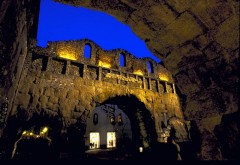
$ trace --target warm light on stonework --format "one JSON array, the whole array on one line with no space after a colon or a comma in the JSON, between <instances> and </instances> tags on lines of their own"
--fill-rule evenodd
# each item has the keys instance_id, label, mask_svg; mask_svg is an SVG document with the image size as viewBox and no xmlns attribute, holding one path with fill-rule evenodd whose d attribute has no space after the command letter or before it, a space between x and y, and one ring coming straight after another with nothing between
<instances>
[{"instance_id":1,"label":"warm light on stonework","mask_svg":"<svg viewBox=\"0 0 240 165\"><path fill-rule=\"evenodd\" d=\"M57 49L57 53L58 57L59 57L71 60L77 60L77 55L76 50L73 46L69 45L58 45Z\"/></svg>"},{"instance_id":2,"label":"warm light on stonework","mask_svg":"<svg viewBox=\"0 0 240 165\"><path fill-rule=\"evenodd\" d=\"M68 50L60 50L59 49L58 54L59 57L71 60L76 60L77 58L76 59L75 53L67 51Z\"/></svg>"},{"instance_id":3,"label":"warm light on stonework","mask_svg":"<svg viewBox=\"0 0 240 165\"><path fill-rule=\"evenodd\" d=\"M159 79L163 81L169 81L169 79L167 75L159 75Z\"/></svg>"},{"instance_id":4,"label":"warm light on stonework","mask_svg":"<svg viewBox=\"0 0 240 165\"><path fill-rule=\"evenodd\" d=\"M100 61L99 60L98 66L100 66L106 68L110 68L111 66L112 65L106 62Z\"/></svg>"},{"instance_id":5,"label":"warm light on stonework","mask_svg":"<svg viewBox=\"0 0 240 165\"><path fill-rule=\"evenodd\" d=\"M140 70L136 70L132 73L134 74L143 76L143 72Z\"/></svg>"}]
</instances>

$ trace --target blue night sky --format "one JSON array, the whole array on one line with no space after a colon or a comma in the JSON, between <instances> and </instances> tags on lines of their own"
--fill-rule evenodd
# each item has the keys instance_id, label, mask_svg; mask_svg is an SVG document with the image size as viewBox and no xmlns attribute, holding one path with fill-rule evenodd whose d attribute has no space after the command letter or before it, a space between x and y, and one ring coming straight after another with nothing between
<instances>
[{"instance_id":1,"label":"blue night sky","mask_svg":"<svg viewBox=\"0 0 240 165\"><path fill-rule=\"evenodd\" d=\"M153 55L149 50L143 41L135 35L128 25L122 23L112 16L105 13L81 7L77 8L69 5L66 5L54 2L51 0L41 0L40 12L38 30L38 34L37 38L38 42L38 46L46 47L48 41L71 40L78 40L86 38L92 40L105 50L109 50L119 48L129 51L130 53L139 58L146 57L152 57L155 61L160 62L160 60Z\"/></svg>"}]
</instances>

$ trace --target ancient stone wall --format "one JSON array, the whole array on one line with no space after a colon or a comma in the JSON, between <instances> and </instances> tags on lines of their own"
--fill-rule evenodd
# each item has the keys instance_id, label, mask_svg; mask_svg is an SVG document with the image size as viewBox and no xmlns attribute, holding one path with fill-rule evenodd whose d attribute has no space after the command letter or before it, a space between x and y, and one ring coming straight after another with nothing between
<instances>
[{"instance_id":1,"label":"ancient stone wall","mask_svg":"<svg viewBox=\"0 0 240 165\"><path fill-rule=\"evenodd\" d=\"M8 106L10 110L12 105L12 100L17 90L20 76L22 72L23 65L28 51L28 48L31 38L36 38L38 18L39 6L39 0L29 2L18 0L14 1L4 0L0 2L0 9L1 13L0 20L0 77L0 106L7 96L8 100Z\"/></svg>"},{"instance_id":2,"label":"ancient stone wall","mask_svg":"<svg viewBox=\"0 0 240 165\"><path fill-rule=\"evenodd\" d=\"M98 105L111 98L119 96L127 96L134 95L142 102L151 113L155 120L157 132L160 137L161 131L160 123L163 119L163 113L165 113L168 120L173 117L177 118L183 123L185 123L180 104L179 99L175 91L175 87L171 77L169 72L161 65L148 58L146 59L138 59L127 52L122 50L105 51L89 40L83 40L79 41L71 41L50 43L46 49L38 47L29 53L24 66L24 70L19 85L19 89L14 100L14 105L11 115L15 115L19 109L24 109L30 114L43 110L53 116L59 115L63 117L66 126L76 123L79 117L84 114L86 118L89 117L89 113ZM85 44L90 44L92 48L92 54L90 59L84 58L83 48ZM68 55L67 51L76 52L75 60L68 60L69 56L59 56L58 48L65 51L65 55ZM124 53L126 56L126 67L119 67L119 53ZM150 76L147 71L147 61L151 60L154 72ZM142 71L140 75L134 73L135 63L140 64L137 69ZM109 67L101 66L100 60L105 64L108 62L108 58L112 59ZM181 135L181 141L189 140L184 132L179 132ZM164 80L161 80L161 75L165 75ZM66 50L62 47L66 46Z\"/></svg>"},{"instance_id":3,"label":"ancient stone wall","mask_svg":"<svg viewBox=\"0 0 240 165\"><path fill-rule=\"evenodd\" d=\"M184 115L190 120L196 121L204 137L206 130L210 132L213 141L217 143L218 140L213 129L221 123L221 118L226 115L237 112L239 109L240 101L238 95L240 91L239 86L239 36L239 1L233 0L226 1L222 0L164 0L160 1L152 0L144 1L146 0L125 0L107 1L93 0L89 1L65 0L54 0L57 2L66 3L75 6L81 6L105 12L115 17L120 21L129 25L134 32L144 41L152 52L163 61L165 66L173 75L177 87L182 99ZM222 147L216 148L216 145L203 145L201 154L203 159L221 159L229 157L216 151L221 150ZM206 152L208 150L214 151L216 156L210 155ZM236 146L240 147L240 145L233 142ZM209 139L203 137L203 141ZM209 144L207 141L203 144Z\"/></svg>"},{"instance_id":4,"label":"ancient stone wall","mask_svg":"<svg viewBox=\"0 0 240 165\"><path fill-rule=\"evenodd\" d=\"M236 153L231 146L236 146L236 148L240 148L239 144L234 139L239 136L239 131L238 120L235 118L227 122L221 120L229 114L235 115L239 108L239 75L239 1L233 0L224 1L222 0L188 0L184 1L172 0L155 1L151 0L145 1L122 0L112 1L84 0L80 1L74 0L54 0L63 3L67 3L76 6L82 6L99 10L110 14L114 16L119 20L129 25L134 32L143 40L144 40L151 51L164 62L165 67L170 70L175 80L178 93L181 97L184 114L188 119L195 120L201 132L201 136L204 141L201 149L200 158L205 159L227 159L232 157L224 153ZM0 88L2 97L8 95L11 100L17 88L18 78L15 79L13 75L14 71L20 75L22 65L26 56L26 52L25 45L30 36L34 36L36 29L32 25L37 24L39 1L18 1L2 0L0 6L1 13L0 20L0 25L1 81L2 87ZM220 134L228 134L228 131L232 132L230 138L220 139L214 131L217 127L224 128L228 126L228 122L235 126L227 129L222 129ZM228 141L223 146L217 142ZM31 30L23 30L26 26ZM20 56L22 47L24 53ZM216 145L211 145L211 139ZM20 66L17 70L16 66Z\"/></svg>"}]
</instances>

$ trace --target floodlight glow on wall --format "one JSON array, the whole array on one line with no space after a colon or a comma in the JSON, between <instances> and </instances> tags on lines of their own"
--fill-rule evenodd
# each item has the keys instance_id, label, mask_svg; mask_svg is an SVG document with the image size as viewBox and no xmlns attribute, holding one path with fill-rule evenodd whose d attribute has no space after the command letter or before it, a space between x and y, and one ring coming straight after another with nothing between
<instances>
[{"instance_id":1,"label":"floodlight glow on wall","mask_svg":"<svg viewBox=\"0 0 240 165\"><path fill-rule=\"evenodd\" d=\"M143 72L140 70L136 70L132 73L134 74L143 76Z\"/></svg>"},{"instance_id":2,"label":"floodlight glow on wall","mask_svg":"<svg viewBox=\"0 0 240 165\"><path fill-rule=\"evenodd\" d=\"M58 44L56 49L58 50L56 51L58 56L62 58L68 59L71 60L77 60L77 57L76 48L70 45L60 44Z\"/></svg>"},{"instance_id":3,"label":"floodlight glow on wall","mask_svg":"<svg viewBox=\"0 0 240 165\"><path fill-rule=\"evenodd\" d=\"M100 66L106 68L111 68L111 64L107 63L108 62L104 62L100 60L99 61L98 66Z\"/></svg>"},{"instance_id":4,"label":"floodlight glow on wall","mask_svg":"<svg viewBox=\"0 0 240 165\"><path fill-rule=\"evenodd\" d=\"M66 50L59 50L57 54L58 54L59 57L71 60L76 60L75 54Z\"/></svg>"},{"instance_id":5,"label":"floodlight glow on wall","mask_svg":"<svg viewBox=\"0 0 240 165\"><path fill-rule=\"evenodd\" d=\"M169 81L169 77L168 76L164 74L160 74L159 77L160 80L165 81Z\"/></svg>"}]
</instances>

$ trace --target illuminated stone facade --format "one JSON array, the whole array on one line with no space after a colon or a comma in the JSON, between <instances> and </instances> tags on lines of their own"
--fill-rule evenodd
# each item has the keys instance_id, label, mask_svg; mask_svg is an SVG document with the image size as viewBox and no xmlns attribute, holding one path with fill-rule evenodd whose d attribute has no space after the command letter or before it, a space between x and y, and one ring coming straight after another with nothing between
<instances>
[{"instance_id":1,"label":"illuminated stone facade","mask_svg":"<svg viewBox=\"0 0 240 165\"><path fill-rule=\"evenodd\" d=\"M181 108L179 99L176 93L174 82L169 71L161 65L149 58L138 59L126 51L119 49L108 51L103 50L97 45L89 40L82 40L78 41L49 42L47 48L35 47L28 53L24 66L23 72L19 84L19 88L13 103L13 109L11 115L17 114L20 109L26 111L29 116L42 110L50 116L61 116L63 124L66 128L78 122L81 117L81 122L85 125L87 119L95 108L111 98L122 96L126 97L135 96L140 102L144 104L146 108L151 114L151 119L155 124L155 128L157 136L157 141L161 142L165 142L169 132L168 128L171 127L176 130L176 137L179 142L189 141L189 137L187 132L186 125ZM86 44L91 46L91 58L84 58L84 48ZM139 124L141 135L146 138L147 134L141 124L146 125L143 121L139 120ZM120 66L119 54L124 54L126 66ZM149 72L148 63L150 62L152 66L151 74ZM137 71L142 74L133 73ZM148 144L143 142L147 148Z\"/></svg>"},{"instance_id":2,"label":"illuminated stone facade","mask_svg":"<svg viewBox=\"0 0 240 165\"><path fill-rule=\"evenodd\" d=\"M227 1L215 0L208 1L204 0L195 1L191 0L181 1L175 0L157 1L153 0L141 1L126 0L114 1L99 1L55 0L55 1L68 4L79 7L86 7L105 12L112 15L125 24L130 26L134 33L144 41L152 53L162 60L165 66L173 75L176 84L176 88L183 104L182 108L186 119L197 123L195 129L199 129L200 133L191 138L195 144L195 151L198 159L209 160L239 159L240 147L238 138L240 130L239 123L239 57L239 1L231 0ZM23 64L30 48L30 39L35 38L36 40L40 4L40 0L30 1L15 1L3 0L1 4L0 29L0 103L5 105L5 97L8 97L8 115L11 109L16 92L19 88L19 79L22 72ZM4 125L11 126L11 131L3 131L5 126L1 127L0 131L1 141L6 136L7 142L3 140L3 144L10 144L9 139L15 140L17 130L13 130L12 126L17 126L16 122L10 123L11 119L6 116ZM29 120L21 115L21 120ZM21 102L25 102L23 98Z\"/></svg>"}]
</instances>

